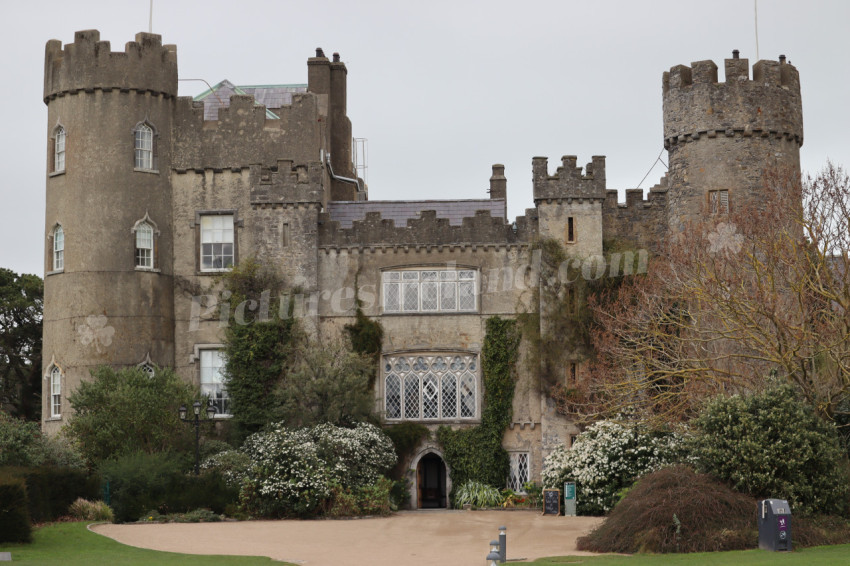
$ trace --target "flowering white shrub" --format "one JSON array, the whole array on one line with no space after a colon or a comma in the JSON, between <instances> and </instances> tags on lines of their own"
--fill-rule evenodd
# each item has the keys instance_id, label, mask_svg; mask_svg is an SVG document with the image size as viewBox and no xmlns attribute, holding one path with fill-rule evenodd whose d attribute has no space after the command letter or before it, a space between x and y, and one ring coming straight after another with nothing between
<instances>
[{"instance_id":1,"label":"flowering white shrub","mask_svg":"<svg viewBox=\"0 0 850 566\"><path fill-rule=\"evenodd\" d=\"M218 471L228 487L235 488L240 487L250 465L251 461L247 454L238 450L225 450L207 458L200 466L201 470L206 471L213 470Z\"/></svg>"},{"instance_id":2,"label":"flowering white shrub","mask_svg":"<svg viewBox=\"0 0 850 566\"><path fill-rule=\"evenodd\" d=\"M601 421L592 425L576 439L571 449L562 446L557 448L546 458L542 475L544 487L562 489L565 481L576 481L577 492L576 496L577 512L581 515L601 515L611 509L617 501L617 493L643 475L678 461L683 456L682 437L675 433L651 432L639 427L627 426L611 421Z\"/></svg>"},{"instance_id":3,"label":"flowering white shrub","mask_svg":"<svg viewBox=\"0 0 850 566\"><path fill-rule=\"evenodd\" d=\"M295 430L287 429L282 424L272 425L266 430L248 437L240 450L250 458L250 464L242 479L240 500L249 512L263 516L308 516L318 513L331 495L333 485L348 488L364 487L376 483L383 472L395 464L396 456L391 440L375 425L360 423L353 430L326 424Z\"/></svg>"}]
</instances>

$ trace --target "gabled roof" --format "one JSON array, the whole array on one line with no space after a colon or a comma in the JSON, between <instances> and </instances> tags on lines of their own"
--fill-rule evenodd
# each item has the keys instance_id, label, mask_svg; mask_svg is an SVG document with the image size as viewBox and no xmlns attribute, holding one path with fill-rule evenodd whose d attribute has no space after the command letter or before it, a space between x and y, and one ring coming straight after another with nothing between
<instances>
[{"instance_id":1,"label":"gabled roof","mask_svg":"<svg viewBox=\"0 0 850 566\"><path fill-rule=\"evenodd\" d=\"M241 86L233 85L229 80L223 80L208 90L196 96L194 101L204 101L204 120L217 120L219 107L229 107L231 94L252 95L256 103L266 106L266 116L270 119L279 119L279 116L268 109L277 108L291 104L293 94L307 92L307 84L275 85L247 85Z\"/></svg>"},{"instance_id":2,"label":"gabled roof","mask_svg":"<svg viewBox=\"0 0 850 566\"><path fill-rule=\"evenodd\" d=\"M493 218L505 218L505 199L469 199L467 200L434 200L412 201L334 201L328 203L327 208L331 220L339 222L342 229L351 228L354 221L362 221L368 212L379 212L382 219L390 219L394 221L396 227L406 227L408 219L415 219L420 217L422 211L436 211L436 218L447 218L450 225L461 226L463 218L474 217L478 210L487 210Z\"/></svg>"}]
</instances>

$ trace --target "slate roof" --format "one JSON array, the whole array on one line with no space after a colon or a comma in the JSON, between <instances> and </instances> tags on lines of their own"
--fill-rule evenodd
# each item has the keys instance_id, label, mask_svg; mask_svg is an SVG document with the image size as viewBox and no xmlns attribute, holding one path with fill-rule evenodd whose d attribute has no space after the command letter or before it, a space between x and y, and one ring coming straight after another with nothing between
<instances>
[{"instance_id":1,"label":"slate roof","mask_svg":"<svg viewBox=\"0 0 850 566\"><path fill-rule=\"evenodd\" d=\"M476 211L483 210L489 211L492 217L505 218L505 199L470 199L468 200L435 200L413 201L337 201L328 203L327 210L331 220L340 222L340 228L351 228L355 220L363 220L368 212L380 212L382 219L393 219L396 227L407 227L407 220L419 218L422 211L435 210L437 218L448 218L450 225L461 226L463 217L475 217Z\"/></svg>"},{"instance_id":2,"label":"slate roof","mask_svg":"<svg viewBox=\"0 0 850 566\"><path fill-rule=\"evenodd\" d=\"M217 120L219 108L229 106L231 95L236 94L250 95L254 97L256 103L267 107L266 116L270 119L279 119L278 115L268 109L277 108L291 104L293 94L307 92L307 84L277 85L249 85L241 86L233 85L229 80L223 80L212 88L196 96L194 101L204 101L204 120Z\"/></svg>"}]
</instances>

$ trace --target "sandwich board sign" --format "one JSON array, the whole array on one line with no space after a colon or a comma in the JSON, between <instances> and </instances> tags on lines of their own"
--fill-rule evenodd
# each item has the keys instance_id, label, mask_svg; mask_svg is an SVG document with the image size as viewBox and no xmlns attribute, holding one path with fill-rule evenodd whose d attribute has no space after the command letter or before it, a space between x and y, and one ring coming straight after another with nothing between
<instances>
[{"instance_id":1,"label":"sandwich board sign","mask_svg":"<svg viewBox=\"0 0 850 566\"><path fill-rule=\"evenodd\" d=\"M561 489L543 489L543 515L560 515L560 511Z\"/></svg>"}]
</instances>

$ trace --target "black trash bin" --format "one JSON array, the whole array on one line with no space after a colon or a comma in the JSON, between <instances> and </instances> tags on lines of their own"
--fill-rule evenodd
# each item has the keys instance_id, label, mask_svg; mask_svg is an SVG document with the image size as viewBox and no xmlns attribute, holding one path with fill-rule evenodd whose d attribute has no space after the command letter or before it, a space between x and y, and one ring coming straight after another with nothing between
<instances>
[{"instance_id":1,"label":"black trash bin","mask_svg":"<svg viewBox=\"0 0 850 566\"><path fill-rule=\"evenodd\" d=\"M759 549L774 551L792 551L791 536L791 511L787 500L771 499L766 499L758 502L758 515Z\"/></svg>"}]
</instances>

